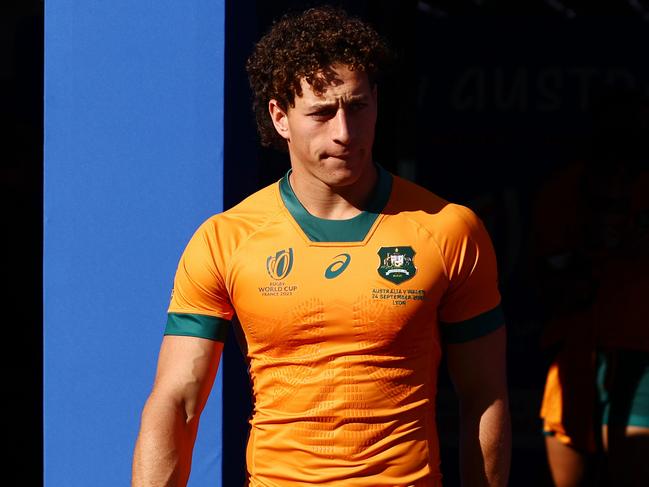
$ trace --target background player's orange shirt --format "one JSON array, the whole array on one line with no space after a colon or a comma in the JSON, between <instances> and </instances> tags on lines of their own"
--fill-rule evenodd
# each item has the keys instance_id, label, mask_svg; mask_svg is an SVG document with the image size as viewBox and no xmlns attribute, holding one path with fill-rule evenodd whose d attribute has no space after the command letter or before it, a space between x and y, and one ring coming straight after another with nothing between
<instances>
[{"instance_id":1,"label":"background player's orange shirt","mask_svg":"<svg viewBox=\"0 0 649 487\"><path fill-rule=\"evenodd\" d=\"M208 219L193 236L178 266L166 333L222 339L224 326L236 314L242 326L253 389L254 407L246 460L251 486L346 485L362 486L441 486L435 416L436 379L442 341L440 335L455 343L484 335L502 325L494 253L486 231L471 210L448 203L420 187L382 171L368 211L348 221L323 220L308 214L293 194L287 177L255 194L227 212Z\"/></svg>"}]
</instances>

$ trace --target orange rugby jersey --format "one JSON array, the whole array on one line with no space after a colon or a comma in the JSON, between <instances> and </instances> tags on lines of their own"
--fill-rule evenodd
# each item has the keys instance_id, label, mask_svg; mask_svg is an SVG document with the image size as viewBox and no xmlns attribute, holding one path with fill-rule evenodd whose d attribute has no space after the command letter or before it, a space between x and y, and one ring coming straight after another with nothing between
<instances>
[{"instance_id":1,"label":"orange rugby jersey","mask_svg":"<svg viewBox=\"0 0 649 487\"><path fill-rule=\"evenodd\" d=\"M179 264L165 333L223 340L235 312L242 328L255 403L247 449L247 466L251 486L353 485L357 487L441 486L435 416L436 378L442 342L463 342L486 334L503 325L493 247L481 222L469 209L447 202L424 189L379 169L379 178L367 210L349 221L324 220L310 215L297 200L286 177L251 196L237 206L204 222L190 241Z\"/></svg>"}]
</instances>

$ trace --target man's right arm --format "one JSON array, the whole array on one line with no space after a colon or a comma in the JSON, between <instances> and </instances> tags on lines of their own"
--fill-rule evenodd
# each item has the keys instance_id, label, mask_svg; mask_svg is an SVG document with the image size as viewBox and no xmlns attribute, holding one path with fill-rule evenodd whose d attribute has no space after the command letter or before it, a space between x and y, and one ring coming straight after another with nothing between
<instances>
[{"instance_id":1,"label":"man's right arm","mask_svg":"<svg viewBox=\"0 0 649 487\"><path fill-rule=\"evenodd\" d=\"M217 370L223 347L223 343L202 338L183 336L165 336L160 350L157 372L153 390L143 409L140 430L135 449L133 462L132 487L174 487L185 486L189 477L192 453L200 415L209 395Z\"/></svg>"}]
</instances>

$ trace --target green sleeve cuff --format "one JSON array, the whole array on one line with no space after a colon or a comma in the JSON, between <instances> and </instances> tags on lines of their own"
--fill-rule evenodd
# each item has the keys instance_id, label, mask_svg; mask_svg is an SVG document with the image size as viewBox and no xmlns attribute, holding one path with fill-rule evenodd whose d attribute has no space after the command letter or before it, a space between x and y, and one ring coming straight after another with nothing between
<instances>
[{"instance_id":1,"label":"green sleeve cuff","mask_svg":"<svg viewBox=\"0 0 649 487\"><path fill-rule=\"evenodd\" d=\"M164 334L178 336L189 336L203 338L221 342L225 342L230 324L230 321L220 318L211 316L196 314L174 313L169 313Z\"/></svg>"},{"instance_id":2,"label":"green sleeve cuff","mask_svg":"<svg viewBox=\"0 0 649 487\"><path fill-rule=\"evenodd\" d=\"M486 335L505 325L504 316L500 304L493 309L474 317L464 321L450 323L444 322L440 322L440 329L443 342L453 344L466 342Z\"/></svg>"}]
</instances>

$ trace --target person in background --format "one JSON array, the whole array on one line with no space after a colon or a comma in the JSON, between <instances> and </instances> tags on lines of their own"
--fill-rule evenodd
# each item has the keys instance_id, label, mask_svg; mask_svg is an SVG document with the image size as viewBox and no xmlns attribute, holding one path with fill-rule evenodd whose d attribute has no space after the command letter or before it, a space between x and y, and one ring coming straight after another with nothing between
<instances>
[{"instance_id":1,"label":"person in background","mask_svg":"<svg viewBox=\"0 0 649 487\"><path fill-rule=\"evenodd\" d=\"M586 485L640 486L649 484L649 370L649 328L648 324L649 264L649 156L644 140L649 132L649 104L645 98L630 94L617 94L603 99L596 123L597 129L587 161L572 164L558 173L539 193L536 222L537 270L542 299L548 317L543 344L553 358L548 373L541 413L544 423L548 459L555 485L562 487ZM606 458L607 468L599 468L599 452Z\"/></svg>"}]
</instances>

